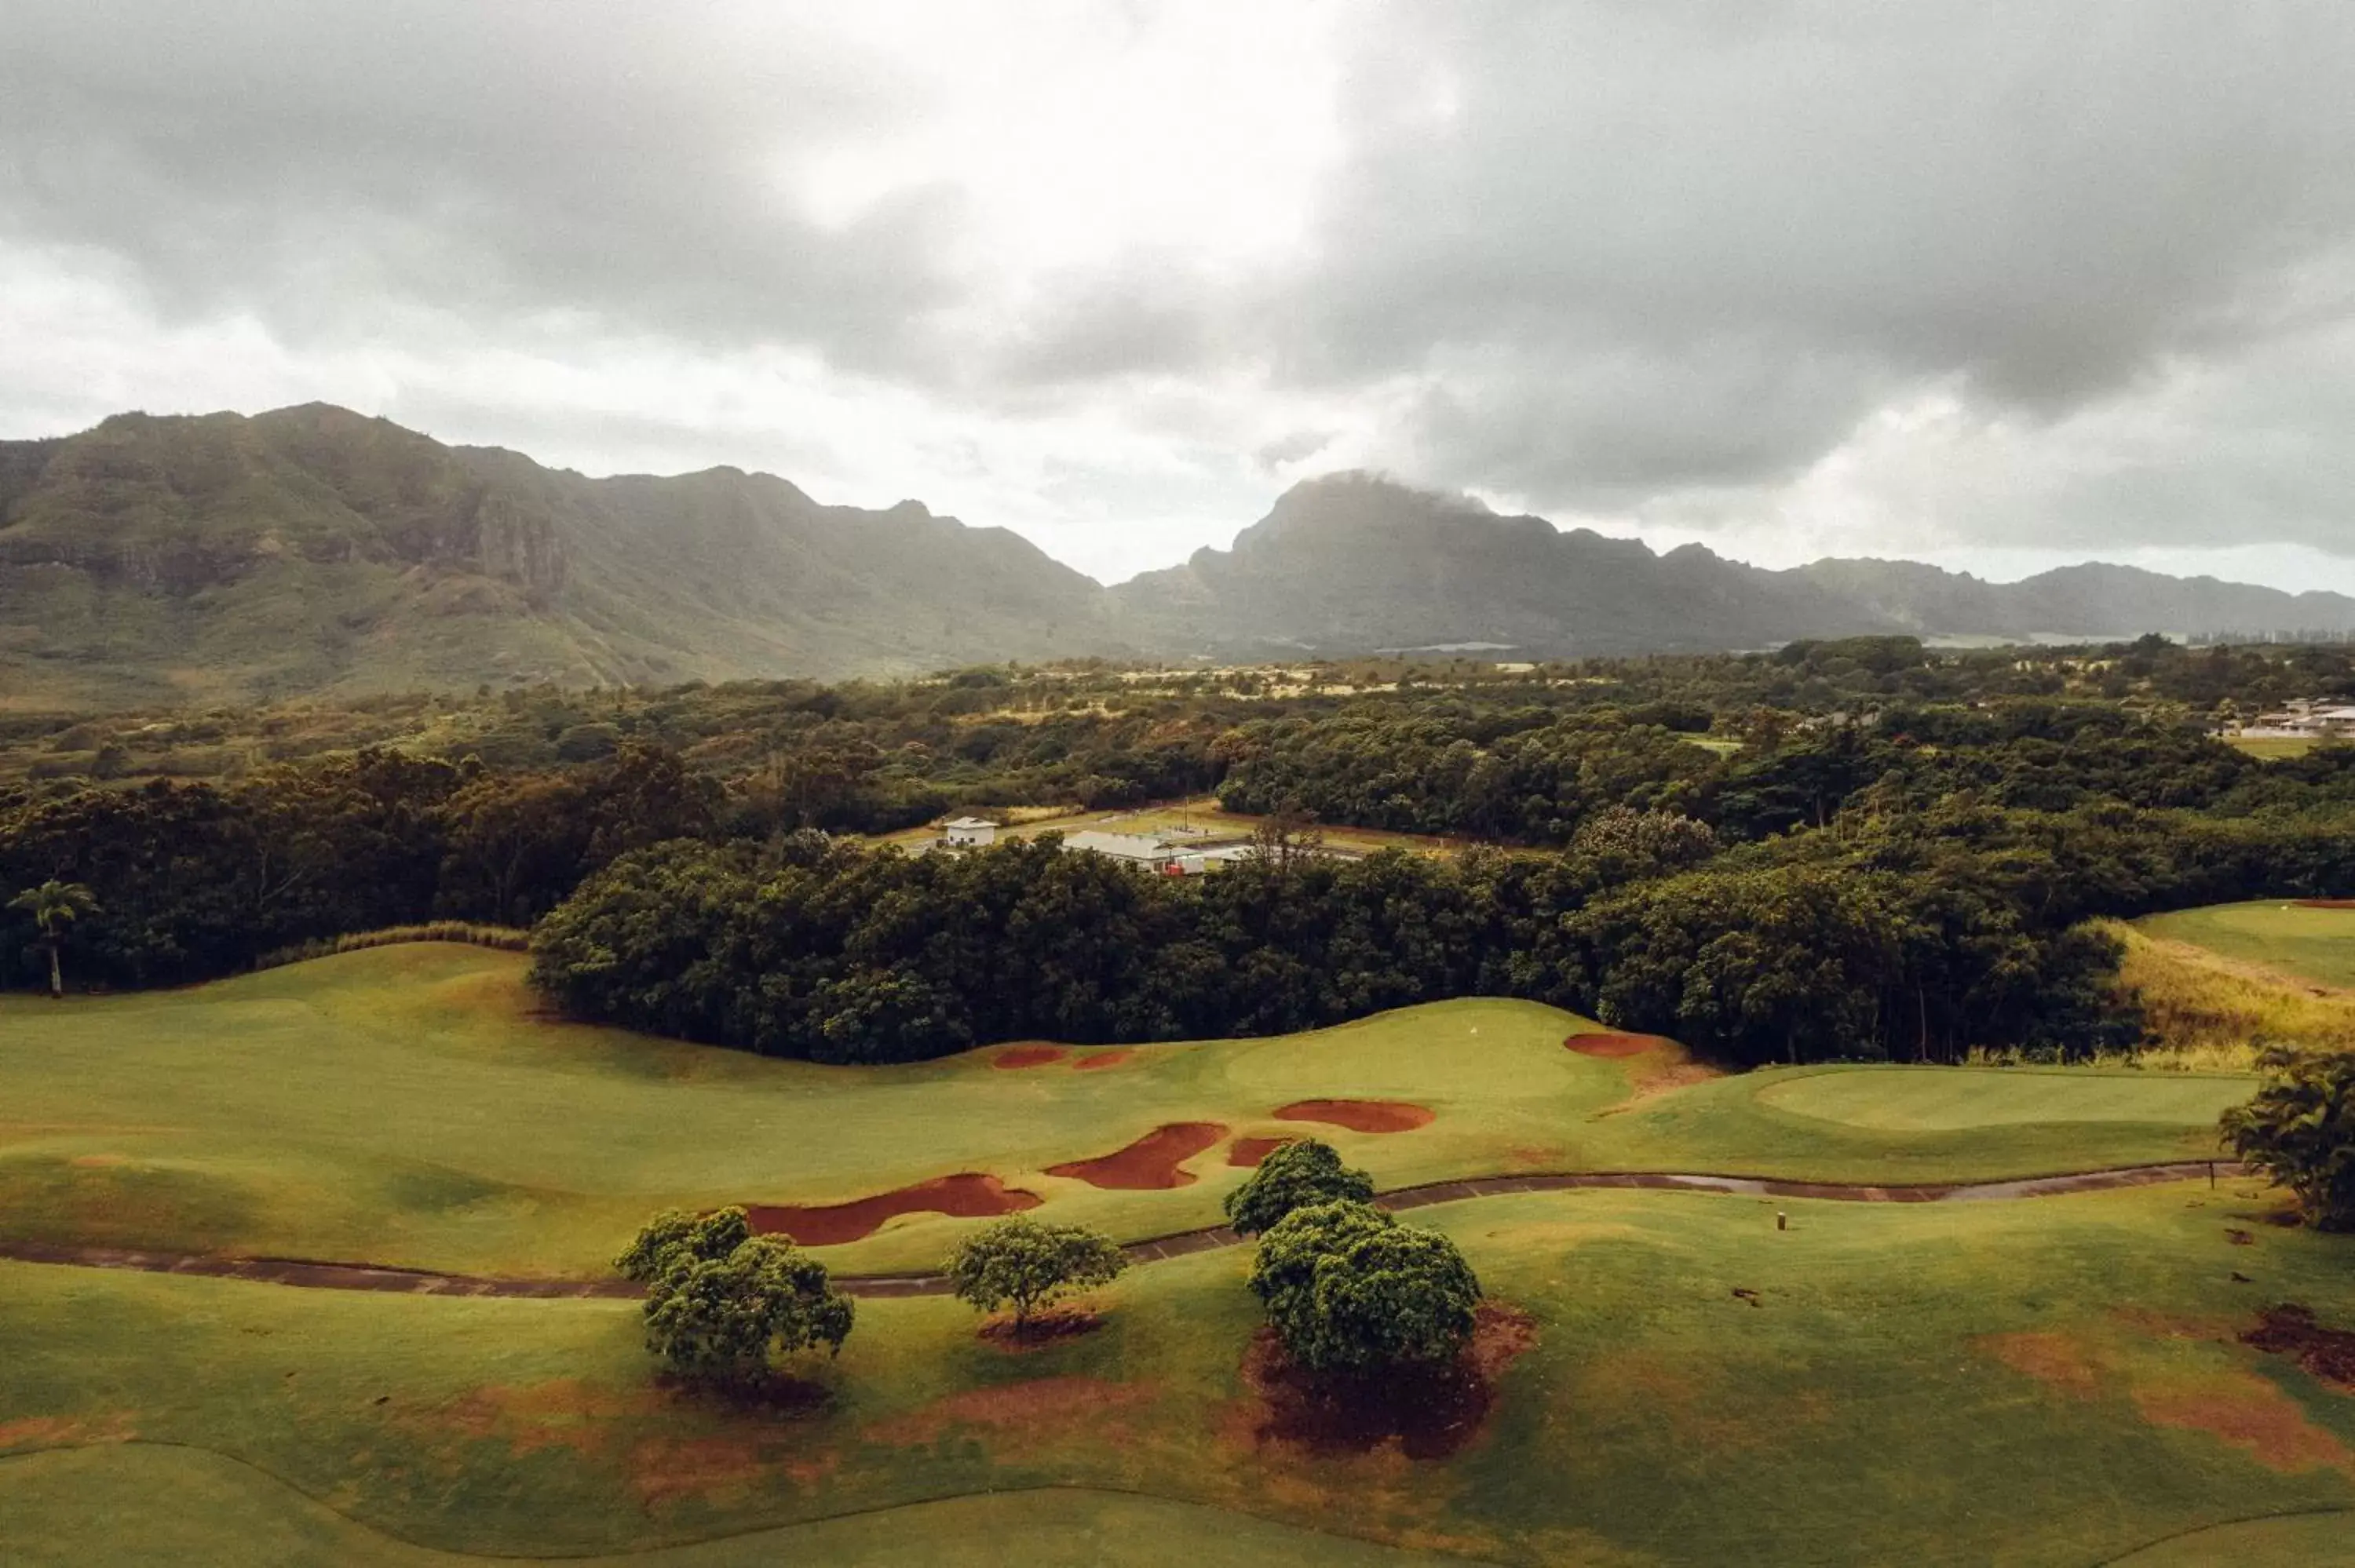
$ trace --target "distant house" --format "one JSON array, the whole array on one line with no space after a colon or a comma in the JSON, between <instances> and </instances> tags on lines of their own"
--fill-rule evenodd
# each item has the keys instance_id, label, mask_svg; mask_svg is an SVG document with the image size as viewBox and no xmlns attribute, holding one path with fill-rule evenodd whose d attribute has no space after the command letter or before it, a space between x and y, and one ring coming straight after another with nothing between
<instances>
[{"instance_id":1,"label":"distant house","mask_svg":"<svg viewBox=\"0 0 2355 1568\"><path fill-rule=\"evenodd\" d=\"M1209 845L1180 837L1084 831L1065 836L1062 845L1067 852L1084 852L1101 854L1168 875L1199 874L1216 863L1249 858L1253 852L1250 844L1233 842Z\"/></svg>"},{"instance_id":2,"label":"distant house","mask_svg":"<svg viewBox=\"0 0 2355 1568\"><path fill-rule=\"evenodd\" d=\"M2239 734L2254 737L2287 737L2291 736L2338 737L2355 736L2355 707L2308 700L2292 700L2283 711L2261 715L2254 723L2242 726Z\"/></svg>"},{"instance_id":3,"label":"distant house","mask_svg":"<svg viewBox=\"0 0 2355 1568\"><path fill-rule=\"evenodd\" d=\"M998 824L991 821L974 817L963 817L943 824L942 842L950 847L979 847L993 844L998 832Z\"/></svg>"}]
</instances>

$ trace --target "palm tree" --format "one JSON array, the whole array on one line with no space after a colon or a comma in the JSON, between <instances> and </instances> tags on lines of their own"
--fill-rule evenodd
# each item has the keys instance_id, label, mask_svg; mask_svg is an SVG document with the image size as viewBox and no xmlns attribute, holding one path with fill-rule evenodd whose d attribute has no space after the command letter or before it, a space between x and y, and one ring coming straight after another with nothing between
<instances>
[{"instance_id":1,"label":"palm tree","mask_svg":"<svg viewBox=\"0 0 2355 1568\"><path fill-rule=\"evenodd\" d=\"M48 880L36 887L27 888L11 900L6 907L30 912L49 957L50 995L56 999L63 996L60 958L64 924L98 909L98 902L86 885Z\"/></svg>"}]
</instances>

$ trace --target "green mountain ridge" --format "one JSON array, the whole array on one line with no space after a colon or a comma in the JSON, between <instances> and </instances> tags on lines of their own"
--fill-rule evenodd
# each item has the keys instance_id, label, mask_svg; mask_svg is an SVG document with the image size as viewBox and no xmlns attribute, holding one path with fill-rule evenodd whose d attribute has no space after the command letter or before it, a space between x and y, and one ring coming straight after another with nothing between
<instances>
[{"instance_id":1,"label":"green mountain ridge","mask_svg":"<svg viewBox=\"0 0 2355 1568\"><path fill-rule=\"evenodd\" d=\"M2355 626L2355 601L2088 563L2006 585L1902 560L1825 560L1783 572L1757 568L1690 545L1668 552L1353 472L1296 483L1231 546L1106 588L1003 528L972 527L909 500L879 512L822 504L783 478L723 467L682 475L590 478L503 449L446 445L383 419L313 403L259 415L117 416L75 436L0 443L0 711L146 707L546 683L584 686L783 676L904 676L964 663L1092 655L1232 661L1462 647L1528 658L1754 649L1802 638L1897 632L1953 639L2129 638L2143 632L2341 633Z\"/></svg>"}]
</instances>

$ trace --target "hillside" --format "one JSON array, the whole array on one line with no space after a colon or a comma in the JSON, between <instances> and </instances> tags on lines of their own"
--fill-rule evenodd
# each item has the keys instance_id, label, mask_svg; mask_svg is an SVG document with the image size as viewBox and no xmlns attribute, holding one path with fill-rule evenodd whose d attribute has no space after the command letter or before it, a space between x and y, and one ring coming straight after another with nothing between
<instances>
[{"instance_id":1,"label":"hillside","mask_svg":"<svg viewBox=\"0 0 2355 1568\"><path fill-rule=\"evenodd\" d=\"M313 404L250 418L120 416L67 440L0 444L0 690L16 706L249 700L288 694L550 682L579 685L783 674L907 673L964 661L1113 650L1100 588L1005 530L970 528L909 501L882 513L821 505L784 481L725 468L671 478L590 479L496 449L449 447L383 420Z\"/></svg>"},{"instance_id":2,"label":"hillside","mask_svg":"<svg viewBox=\"0 0 2355 1568\"><path fill-rule=\"evenodd\" d=\"M783 479L724 467L679 476L590 478L498 449L448 446L389 422L316 403L252 417L120 415L73 437L0 443L0 709L117 708L552 683L579 687L773 676L908 675L959 663L1093 655L1239 660L1433 649L1557 657L1764 648L1798 638L1899 632L1949 638L2127 638L2147 631L2293 632L2355 628L2355 600L2086 564L2004 586L1907 561L1828 560L1786 572L1755 568L1692 545L1667 552L1352 472L1296 484L1232 544L1107 589L1004 529L970 527L909 500L880 513L820 503Z\"/></svg>"}]
</instances>

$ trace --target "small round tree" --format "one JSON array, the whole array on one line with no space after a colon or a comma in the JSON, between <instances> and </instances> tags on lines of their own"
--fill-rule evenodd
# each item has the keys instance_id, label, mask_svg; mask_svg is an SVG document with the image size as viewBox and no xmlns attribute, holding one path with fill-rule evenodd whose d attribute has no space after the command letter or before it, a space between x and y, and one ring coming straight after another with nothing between
<instances>
[{"instance_id":1,"label":"small round tree","mask_svg":"<svg viewBox=\"0 0 2355 1568\"><path fill-rule=\"evenodd\" d=\"M1284 1143L1267 1154L1251 1178L1224 1200L1231 1227L1246 1235L1265 1233L1296 1208L1340 1201L1364 1203L1375 1195L1371 1179L1365 1171L1345 1166L1335 1150L1319 1140L1303 1139Z\"/></svg>"},{"instance_id":2,"label":"small round tree","mask_svg":"<svg viewBox=\"0 0 2355 1568\"><path fill-rule=\"evenodd\" d=\"M752 1235L742 1209L728 1209L700 1219L673 1211L657 1216L616 1262L623 1273L649 1286L644 1311L649 1349L680 1374L698 1381L741 1387L759 1383L786 1357L822 1344L837 1354L854 1323L854 1304L832 1288L826 1269L783 1237Z\"/></svg>"},{"instance_id":3,"label":"small round tree","mask_svg":"<svg viewBox=\"0 0 2355 1568\"><path fill-rule=\"evenodd\" d=\"M1129 1266L1125 1254L1109 1238L1081 1226L1042 1224L1018 1214L992 1223L964 1241L947 1262L946 1273L955 1297L986 1314L1010 1305L1018 1336L1028 1328L1032 1314L1063 1294L1108 1283Z\"/></svg>"},{"instance_id":4,"label":"small round tree","mask_svg":"<svg viewBox=\"0 0 2355 1568\"><path fill-rule=\"evenodd\" d=\"M2315 1053L2273 1048L2260 1058L2269 1075L2252 1101L2223 1112L2222 1131L2241 1159L2295 1192L2307 1220L2318 1230L2355 1231L2355 1053Z\"/></svg>"},{"instance_id":5,"label":"small round tree","mask_svg":"<svg viewBox=\"0 0 2355 1568\"><path fill-rule=\"evenodd\" d=\"M1393 1217L1361 1202L1333 1202L1297 1209L1264 1233L1249 1282L1266 1307L1272 1326L1293 1361L1311 1372L1355 1374L1453 1361L1472 1336L1481 1289L1472 1270L1451 1241L1436 1233L1400 1225Z\"/></svg>"}]
</instances>

